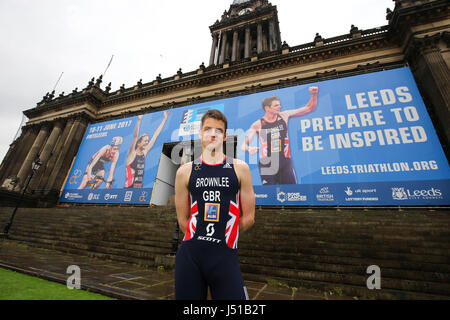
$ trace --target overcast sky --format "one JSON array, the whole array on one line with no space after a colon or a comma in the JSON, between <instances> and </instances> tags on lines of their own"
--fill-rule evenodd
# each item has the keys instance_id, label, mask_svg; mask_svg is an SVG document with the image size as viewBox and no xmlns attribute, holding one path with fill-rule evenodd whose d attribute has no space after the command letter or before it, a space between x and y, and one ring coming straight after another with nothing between
<instances>
[{"instance_id":1,"label":"overcast sky","mask_svg":"<svg viewBox=\"0 0 450 320\"><path fill-rule=\"evenodd\" d=\"M175 75L180 67L184 72L195 71L202 62L208 64L211 45L210 27L231 6L232 0L167 0L163 1L149 0L0 0L0 164L3 159L19 128L22 118L22 112L35 107L45 94L53 89L62 72L64 73L56 89L56 94L69 93L77 87L81 89L85 88L92 77L97 77L103 73L113 54L114 58L101 87L112 81L112 91L117 90L123 83L128 88L141 79L146 83L154 80L159 73L163 78ZM286 41L291 47L313 41L316 32L327 38L349 33L351 23L363 30L386 25L386 8L394 8L393 0L316 0L312 1L286 0L271 0L278 9L282 41Z\"/></svg>"}]
</instances>

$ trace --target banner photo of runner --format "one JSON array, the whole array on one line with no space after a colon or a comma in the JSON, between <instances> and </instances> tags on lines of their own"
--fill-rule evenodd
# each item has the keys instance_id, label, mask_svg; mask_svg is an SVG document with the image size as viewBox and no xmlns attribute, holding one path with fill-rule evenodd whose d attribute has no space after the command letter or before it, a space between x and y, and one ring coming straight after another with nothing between
<instances>
[{"instance_id":1,"label":"banner photo of runner","mask_svg":"<svg viewBox=\"0 0 450 320\"><path fill-rule=\"evenodd\" d=\"M144 204L149 203L155 186L165 144L198 139L201 117L207 110L218 109L228 117L228 136L237 137L236 157L247 162L251 169L257 205L334 206L363 206L450 205L450 168L409 67L396 69L274 90L198 104L89 126L71 170L60 200L62 202ZM180 159L173 159L175 172Z\"/></svg>"}]
</instances>

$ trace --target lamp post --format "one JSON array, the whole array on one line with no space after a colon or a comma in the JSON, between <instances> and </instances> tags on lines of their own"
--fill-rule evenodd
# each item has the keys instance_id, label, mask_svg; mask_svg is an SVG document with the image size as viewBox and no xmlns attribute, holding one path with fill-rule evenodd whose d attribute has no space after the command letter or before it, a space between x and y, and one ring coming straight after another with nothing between
<instances>
[{"instance_id":1,"label":"lamp post","mask_svg":"<svg viewBox=\"0 0 450 320\"><path fill-rule=\"evenodd\" d=\"M22 201L26 191L32 178L36 171L40 168L42 164L40 161L39 156L33 161L32 166L32 170L27 180L22 192L19 202L17 203L15 208L8 222L4 227L3 236L7 236L10 228L11 228L16 212L19 206Z\"/></svg>"},{"instance_id":2,"label":"lamp post","mask_svg":"<svg viewBox=\"0 0 450 320\"><path fill-rule=\"evenodd\" d=\"M176 256L176 255L178 248L179 234L180 230L178 222L177 223L176 230L175 230L172 241L172 250L170 256Z\"/></svg>"}]
</instances>

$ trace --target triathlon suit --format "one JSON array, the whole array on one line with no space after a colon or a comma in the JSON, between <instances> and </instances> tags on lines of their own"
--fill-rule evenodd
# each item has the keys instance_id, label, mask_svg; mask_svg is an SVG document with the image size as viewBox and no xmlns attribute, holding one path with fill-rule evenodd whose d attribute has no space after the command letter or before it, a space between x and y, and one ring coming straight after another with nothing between
<instances>
[{"instance_id":1,"label":"triathlon suit","mask_svg":"<svg viewBox=\"0 0 450 320\"><path fill-rule=\"evenodd\" d=\"M136 155L134 160L131 164L126 167L126 175L125 188L142 188L143 186L143 180L145 165L145 161L146 159L145 155Z\"/></svg>"},{"instance_id":2,"label":"triathlon suit","mask_svg":"<svg viewBox=\"0 0 450 320\"><path fill-rule=\"evenodd\" d=\"M113 159L113 157L110 151L108 149L105 153L97 162L93 167L91 171L92 175L96 176L98 172L105 170L105 165L107 162L111 162ZM91 165L92 161L95 159L98 154L98 151L91 159L88 164L88 166ZM86 169L85 175L87 175L87 171Z\"/></svg>"},{"instance_id":3,"label":"triathlon suit","mask_svg":"<svg viewBox=\"0 0 450 320\"><path fill-rule=\"evenodd\" d=\"M260 158L259 167L261 179L263 185L278 185L297 184L297 181L291 158L288 130L288 125L279 114L275 122L267 122L263 117L261 120L261 129L259 133L260 145ZM272 159L274 163L272 165L271 161Z\"/></svg>"},{"instance_id":4,"label":"triathlon suit","mask_svg":"<svg viewBox=\"0 0 450 320\"><path fill-rule=\"evenodd\" d=\"M175 299L180 300L206 300L209 285L212 300L247 300L248 296L239 266L237 247L239 232L239 185L232 159L227 162L226 157L220 165L209 165L199 160L193 163L188 187L190 192L191 202L191 210L184 239L176 255L175 276Z\"/></svg>"}]
</instances>

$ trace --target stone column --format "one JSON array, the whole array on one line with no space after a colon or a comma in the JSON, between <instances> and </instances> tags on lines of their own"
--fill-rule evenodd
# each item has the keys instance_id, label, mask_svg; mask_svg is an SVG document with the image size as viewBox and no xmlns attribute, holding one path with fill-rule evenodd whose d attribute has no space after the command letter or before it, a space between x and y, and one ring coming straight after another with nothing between
<instances>
[{"instance_id":1,"label":"stone column","mask_svg":"<svg viewBox=\"0 0 450 320\"><path fill-rule=\"evenodd\" d=\"M432 105L428 106L431 110L433 119L437 130L440 135L448 156L450 152L450 71L441 51L447 50L445 43L442 43L442 33L424 38L416 38L409 49L408 56L412 69L419 87L424 91L423 94Z\"/></svg>"},{"instance_id":2,"label":"stone column","mask_svg":"<svg viewBox=\"0 0 450 320\"><path fill-rule=\"evenodd\" d=\"M238 46L239 34L238 30L234 30L233 35L232 53L232 62L236 61L237 60L238 50Z\"/></svg>"},{"instance_id":3,"label":"stone column","mask_svg":"<svg viewBox=\"0 0 450 320\"><path fill-rule=\"evenodd\" d=\"M20 191L24 186L25 181L30 173L32 169L31 167L32 163L36 158L41 149L44 142L48 135L49 129L49 124L44 124L41 128L37 137L27 155L23 163L22 164L17 176L19 180L19 182L15 190Z\"/></svg>"},{"instance_id":4,"label":"stone column","mask_svg":"<svg viewBox=\"0 0 450 320\"><path fill-rule=\"evenodd\" d=\"M15 163L10 173L10 175L15 175L16 177L28 153L32 146L35 141L40 129L35 125L31 126L28 126L23 129L26 131L26 136L23 143L21 143L18 147L17 153L15 157L14 158Z\"/></svg>"},{"instance_id":5,"label":"stone column","mask_svg":"<svg viewBox=\"0 0 450 320\"><path fill-rule=\"evenodd\" d=\"M70 119L72 120L62 122L62 127L64 127L62 133L57 141L52 153L47 163L43 172L43 175L39 183L38 189L44 190L47 184L47 181L54 171L55 165L58 158L66 140L71 129L74 121L74 119Z\"/></svg>"},{"instance_id":6,"label":"stone column","mask_svg":"<svg viewBox=\"0 0 450 320\"><path fill-rule=\"evenodd\" d=\"M10 145L10 148L8 152L3 161L3 166L0 172L0 185L2 185L4 180L12 176L16 176L27 154L35 140L37 135L37 129L33 126L26 126L22 129L22 133L20 137Z\"/></svg>"},{"instance_id":7,"label":"stone column","mask_svg":"<svg viewBox=\"0 0 450 320\"><path fill-rule=\"evenodd\" d=\"M65 179L71 167L73 161L78 151L88 125L88 119L83 117L75 120L76 130L73 139L69 145L64 161L62 163L60 170L59 175L57 175L52 189L57 189L58 191L62 188L64 183L65 183ZM80 169L84 171L86 164Z\"/></svg>"},{"instance_id":8,"label":"stone column","mask_svg":"<svg viewBox=\"0 0 450 320\"><path fill-rule=\"evenodd\" d=\"M220 56L219 60L219 64L223 64L225 60L226 49L227 41L227 32L223 32L221 41Z\"/></svg>"},{"instance_id":9,"label":"stone column","mask_svg":"<svg viewBox=\"0 0 450 320\"><path fill-rule=\"evenodd\" d=\"M64 140L58 156L55 162L55 164L46 184L45 189L50 190L58 191L62 186L57 184L57 181L63 180L65 176L73 158L72 150L78 151L79 145L80 142L87 126L87 122L84 118L70 119L67 125L70 129L65 140ZM79 139L77 138L81 136Z\"/></svg>"},{"instance_id":10,"label":"stone column","mask_svg":"<svg viewBox=\"0 0 450 320\"><path fill-rule=\"evenodd\" d=\"M40 154L40 159L42 166L40 170L36 174L33 179L30 183L30 189L36 189L39 184L40 180L41 179L46 168L47 164L57 140L60 137L62 129L62 121L57 121L54 125L51 133Z\"/></svg>"},{"instance_id":11,"label":"stone column","mask_svg":"<svg viewBox=\"0 0 450 320\"><path fill-rule=\"evenodd\" d=\"M245 50L244 54L245 58L249 58L251 54L251 30L249 26L247 26L245 30Z\"/></svg>"},{"instance_id":12,"label":"stone column","mask_svg":"<svg viewBox=\"0 0 450 320\"><path fill-rule=\"evenodd\" d=\"M257 53L259 54L263 52L263 32L262 23L258 23L257 28Z\"/></svg>"},{"instance_id":13,"label":"stone column","mask_svg":"<svg viewBox=\"0 0 450 320\"><path fill-rule=\"evenodd\" d=\"M274 51L278 49L277 44L275 29L275 24L273 19L269 21L269 49L270 51Z\"/></svg>"},{"instance_id":14,"label":"stone column","mask_svg":"<svg viewBox=\"0 0 450 320\"><path fill-rule=\"evenodd\" d=\"M210 66L215 64L215 58L217 46L218 40L218 35L216 34L214 34L212 35L213 39L211 50L210 61L209 66L210 64Z\"/></svg>"}]
</instances>

